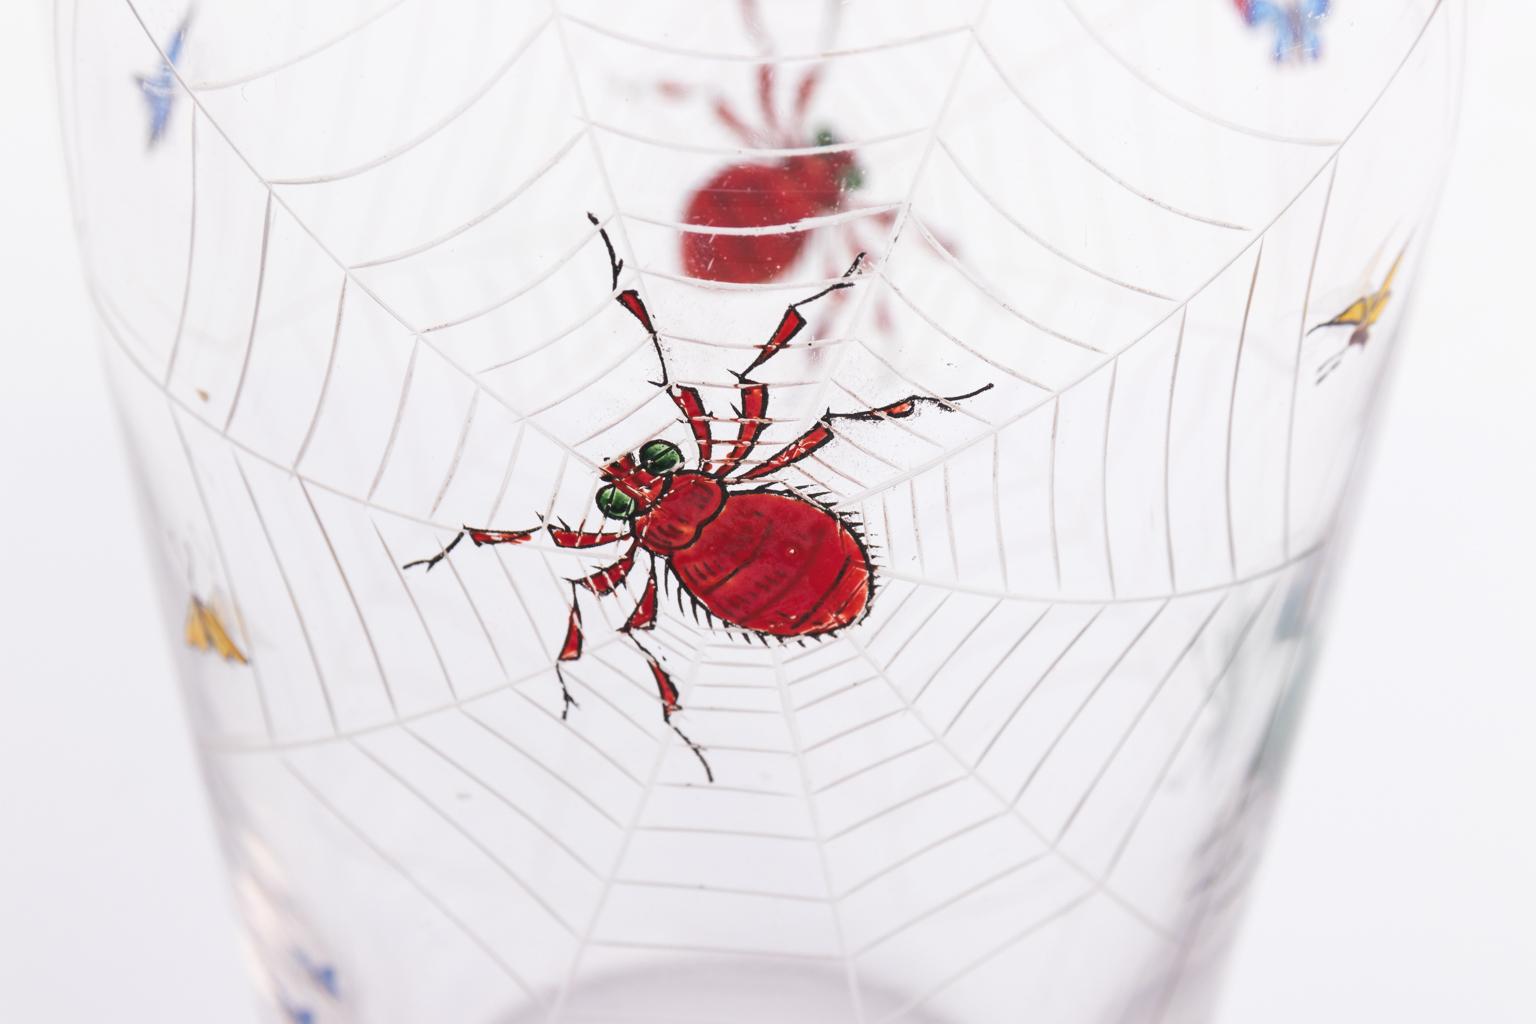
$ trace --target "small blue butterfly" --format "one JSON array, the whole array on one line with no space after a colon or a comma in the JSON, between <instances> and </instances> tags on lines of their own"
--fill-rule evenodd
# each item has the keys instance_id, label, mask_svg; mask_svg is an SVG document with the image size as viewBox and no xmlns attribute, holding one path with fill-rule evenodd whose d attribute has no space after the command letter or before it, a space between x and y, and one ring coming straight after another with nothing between
<instances>
[{"instance_id":1,"label":"small blue butterfly","mask_svg":"<svg viewBox=\"0 0 1536 1024\"><path fill-rule=\"evenodd\" d=\"M294 960L312 981L334 999L339 997L337 973L333 965L321 964L311 960L303 951L295 949L293 953Z\"/></svg>"},{"instance_id":2,"label":"small blue butterfly","mask_svg":"<svg viewBox=\"0 0 1536 1024\"><path fill-rule=\"evenodd\" d=\"M1238 6L1250 26L1268 25L1275 34L1274 57L1276 61L1284 61L1294 56L1316 60L1320 55L1319 23L1329 12L1331 0L1237 0Z\"/></svg>"},{"instance_id":3,"label":"small blue butterfly","mask_svg":"<svg viewBox=\"0 0 1536 1024\"><path fill-rule=\"evenodd\" d=\"M285 1015L292 1024L315 1024L316 1020L315 1014L310 1009L292 1006L284 1000L280 1004Z\"/></svg>"},{"instance_id":4,"label":"small blue butterfly","mask_svg":"<svg viewBox=\"0 0 1536 1024\"><path fill-rule=\"evenodd\" d=\"M190 18L184 18L165 48L165 57L159 69L151 75L137 75L136 81L149 107L150 115L149 145L154 146L163 135L168 124L177 85L173 70L181 55L186 39Z\"/></svg>"}]
</instances>

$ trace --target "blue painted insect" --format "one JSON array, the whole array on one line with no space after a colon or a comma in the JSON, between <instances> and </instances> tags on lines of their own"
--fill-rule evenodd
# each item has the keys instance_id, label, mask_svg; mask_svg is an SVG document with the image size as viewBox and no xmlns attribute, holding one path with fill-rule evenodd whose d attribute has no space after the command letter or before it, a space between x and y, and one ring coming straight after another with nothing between
<instances>
[{"instance_id":1,"label":"blue painted insect","mask_svg":"<svg viewBox=\"0 0 1536 1024\"><path fill-rule=\"evenodd\" d=\"M1269 26L1275 35L1273 54L1275 61L1285 61L1293 57L1316 60L1320 55L1319 23L1328 14L1331 0L1234 0L1238 10L1251 27Z\"/></svg>"},{"instance_id":2,"label":"blue painted insect","mask_svg":"<svg viewBox=\"0 0 1536 1024\"><path fill-rule=\"evenodd\" d=\"M334 965L324 964L313 960L301 950L296 949L292 951L294 960L308 978L333 999L339 996L337 973Z\"/></svg>"},{"instance_id":3,"label":"blue painted insect","mask_svg":"<svg viewBox=\"0 0 1536 1024\"><path fill-rule=\"evenodd\" d=\"M180 24L164 49L164 57L159 68L152 74L134 76L149 108L150 119L148 145L152 147L164 136L172 110L177 84L173 69L181 57L190 23L190 14Z\"/></svg>"},{"instance_id":4,"label":"blue painted insect","mask_svg":"<svg viewBox=\"0 0 1536 1024\"><path fill-rule=\"evenodd\" d=\"M291 1024L316 1024L316 1018L314 1012L307 1008L294 1006L285 1001L281 1003L282 1010Z\"/></svg>"}]
</instances>

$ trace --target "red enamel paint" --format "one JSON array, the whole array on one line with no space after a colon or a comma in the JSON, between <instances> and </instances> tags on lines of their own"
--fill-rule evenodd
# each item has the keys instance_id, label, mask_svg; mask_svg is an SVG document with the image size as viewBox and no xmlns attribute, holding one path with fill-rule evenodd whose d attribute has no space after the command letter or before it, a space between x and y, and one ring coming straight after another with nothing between
<instances>
[{"instance_id":1,"label":"red enamel paint","mask_svg":"<svg viewBox=\"0 0 1536 1024\"><path fill-rule=\"evenodd\" d=\"M685 223L702 227L748 229L798 224L806 220L839 212L843 205L843 184L855 167L851 151L790 157L777 164L740 163L724 168L694 191L683 214ZM800 256L810 235L804 228L782 232L750 234L686 232L682 237L683 270L691 277L730 283L762 283L779 278Z\"/></svg>"}]
</instances>

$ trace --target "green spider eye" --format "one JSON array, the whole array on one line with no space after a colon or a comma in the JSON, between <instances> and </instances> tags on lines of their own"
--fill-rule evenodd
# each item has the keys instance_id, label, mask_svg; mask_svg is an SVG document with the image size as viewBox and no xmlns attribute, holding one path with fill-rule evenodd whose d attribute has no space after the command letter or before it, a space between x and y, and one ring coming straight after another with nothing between
<instances>
[{"instance_id":1,"label":"green spider eye","mask_svg":"<svg viewBox=\"0 0 1536 1024\"><path fill-rule=\"evenodd\" d=\"M862 169L856 164L850 164L842 173L840 181L841 186L844 191L854 191L862 188L864 181L864 175Z\"/></svg>"},{"instance_id":2,"label":"green spider eye","mask_svg":"<svg viewBox=\"0 0 1536 1024\"><path fill-rule=\"evenodd\" d=\"M607 485L600 489L596 496L596 505L605 517L616 519L627 519L635 513L636 504L633 498L621 491L615 485Z\"/></svg>"},{"instance_id":3,"label":"green spider eye","mask_svg":"<svg viewBox=\"0 0 1536 1024\"><path fill-rule=\"evenodd\" d=\"M822 129L816 133L814 144L819 147L824 147L834 145L839 141L829 129Z\"/></svg>"},{"instance_id":4,"label":"green spider eye","mask_svg":"<svg viewBox=\"0 0 1536 1024\"><path fill-rule=\"evenodd\" d=\"M683 458L681 451L675 444L662 440L653 440L648 442L640 449L639 458L642 467L649 472L655 474L669 473L682 464Z\"/></svg>"}]
</instances>

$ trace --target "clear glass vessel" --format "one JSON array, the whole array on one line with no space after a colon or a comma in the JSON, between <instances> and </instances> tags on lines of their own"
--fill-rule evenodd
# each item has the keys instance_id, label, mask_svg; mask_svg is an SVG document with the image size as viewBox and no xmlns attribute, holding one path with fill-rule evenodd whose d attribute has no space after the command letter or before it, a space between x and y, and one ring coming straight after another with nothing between
<instances>
[{"instance_id":1,"label":"clear glass vessel","mask_svg":"<svg viewBox=\"0 0 1536 1024\"><path fill-rule=\"evenodd\" d=\"M1454 130L1463 12L1456 0L1204 0L544 2L60 0L58 41L67 146L87 271L182 650L182 676L269 1020L297 1022L1176 1022L1204 1020L1305 677L1320 566L1411 287Z\"/></svg>"}]
</instances>

